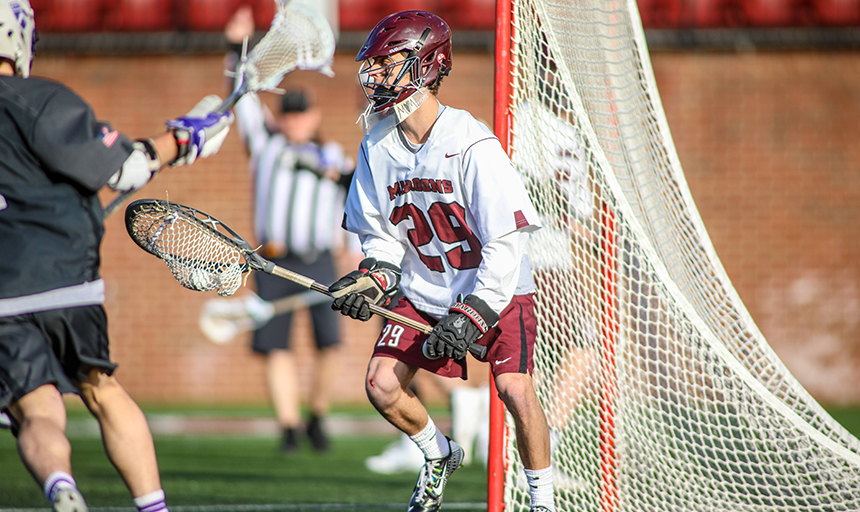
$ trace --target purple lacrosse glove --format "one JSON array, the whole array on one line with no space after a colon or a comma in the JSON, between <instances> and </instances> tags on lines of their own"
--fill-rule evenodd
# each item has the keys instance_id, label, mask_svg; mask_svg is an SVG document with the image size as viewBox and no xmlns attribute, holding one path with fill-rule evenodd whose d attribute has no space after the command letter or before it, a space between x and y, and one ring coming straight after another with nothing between
<instances>
[{"instance_id":1,"label":"purple lacrosse glove","mask_svg":"<svg viewBox=\"0 0 860 512\"><path fill-rule=\"evenodd\" d=\"M170 164L173 166L190 165L198 158L204 158L215 154L220 148L229 131L229 127L233 120L233 116L229 111L222 114L215 112L222 101L217 95L211 95L204 98L186 115L166 122L167 126L172 129L178 147L178 157Z\"/></svg>"}]
</instances>

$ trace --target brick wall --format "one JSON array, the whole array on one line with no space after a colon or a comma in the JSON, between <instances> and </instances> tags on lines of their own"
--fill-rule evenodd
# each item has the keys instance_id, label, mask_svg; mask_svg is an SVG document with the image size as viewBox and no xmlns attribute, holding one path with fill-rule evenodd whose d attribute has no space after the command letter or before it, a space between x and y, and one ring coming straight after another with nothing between
<instances>
[{"instance_id":1,"label":"brick wall","mask_svg":"<svg viewBox=\"0 0 860 512\"><path fill-rule=\"evenodd\" d=\"M790 369L818 399L829 402L860 402L855 369L860 365L860 163L857 124L860 114L860 54L847 53L658 53L652 57L661 96L689 184L722 262L758 325ZM201 305L216 296L189 291L177 285L164 264L137 248L125 233L120 214L108 220L103 252L113 356L120 365L118 376L136 398L143 401L196 402L261 402L266 399L261 360L250 353L246 336L223 346L207 342L196 326ZM63 81L89 101L101 118L133 137L161 132L162 121L187 111L203 94L222 93L222 62L219 56L69 57L39 55L33 73ZM169 198L212 213L250 237L251 196L245 157L235 134L231 134L218 156L186 169L168 170L137 196ZM325 115L323 134L355 151L362 135L355 122L365 100L357 85L351 53L337 56L333 80L311 73L296 73L287 80L315 86ZM468 109L488 123L492 118L492 57L485 53L460 53L439 97L445 104ZM347 323L343 371L339 374L337 401L364 403L363 375L376 333L376 326ZM305 339L307 319L301 315L297 324L300 369L305 383L309 382L311 351ZM483 376L486 371L477 367L471 374Z\"/></svg>"}]
</instances>

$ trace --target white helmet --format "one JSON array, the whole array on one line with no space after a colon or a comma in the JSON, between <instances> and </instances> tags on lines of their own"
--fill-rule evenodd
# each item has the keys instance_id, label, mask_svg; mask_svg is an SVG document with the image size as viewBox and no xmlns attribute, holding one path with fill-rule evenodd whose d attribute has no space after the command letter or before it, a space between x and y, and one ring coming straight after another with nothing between
<instances>
[{"instance_id":1,"label":"white helmet","mask_svg":"<svg viewBox=\"0 0 860 512\"><path fill-rule=\"evenodd\" d=\"M0 0L0 58L7 59L13 62L17 74L25 78L29 76L33 59L35 44L38 39L35 28L34 14L28 0Z\"/></svg>"}]
</instances>

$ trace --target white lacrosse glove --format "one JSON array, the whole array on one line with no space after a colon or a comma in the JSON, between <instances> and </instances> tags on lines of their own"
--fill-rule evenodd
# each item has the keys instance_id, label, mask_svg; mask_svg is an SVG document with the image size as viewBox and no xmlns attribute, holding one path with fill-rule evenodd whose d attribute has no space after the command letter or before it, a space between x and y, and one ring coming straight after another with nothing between
<instances>
[{"instance_id":1,"label":"white lacrosse glove","mask_svg":"<svg viewBox=\"0 0 860 512\"><path fill-rule=\"evenodd\" d=\"M171 128L176 139L178 151L178 157L169 165L173 166L190 165L198 158L204 158L217 153L226 137L234 118L231 112L220 114L214 111L223 103L218 95L209 95L201 100L195 107L184 116L166 122L167 126Z\"/></svg>"},{"instance_id":2,"label":"white lacrosse glove","mask_svg":"<svg viewBox=\"0 0 860 512\"><path fill-rule=\"evenodd\" d=\"M160 168L161 164L152 139L141 139L133 142L134 149L123 165L121 169L110 178L107 184L111 189L123 192L139 189L151 180Z\"/></svg>"}]
</instances>

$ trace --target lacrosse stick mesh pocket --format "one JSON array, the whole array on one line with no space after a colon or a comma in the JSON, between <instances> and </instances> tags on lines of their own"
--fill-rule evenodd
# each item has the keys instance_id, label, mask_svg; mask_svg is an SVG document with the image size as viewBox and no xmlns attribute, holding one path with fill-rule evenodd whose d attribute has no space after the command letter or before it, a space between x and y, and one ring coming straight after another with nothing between
<instances>
[{"instance_id":1,"label":"lacrosse stick mesh pocket","mask_svg":"<svg viewBox=\"0 0 860 512\"><path fill-rule=\"evenodd\" d=\"M198 291L208 291L215 290L220 296L229 296L235 293L242 284L244 258L240 250L189 213L165 207L161 205L153 205L137 211L131 225L131 234L142 246L165 261L177 281L184 287Z\"/></svg>"}]
</instances>

